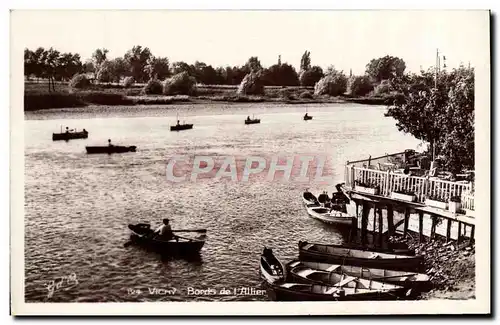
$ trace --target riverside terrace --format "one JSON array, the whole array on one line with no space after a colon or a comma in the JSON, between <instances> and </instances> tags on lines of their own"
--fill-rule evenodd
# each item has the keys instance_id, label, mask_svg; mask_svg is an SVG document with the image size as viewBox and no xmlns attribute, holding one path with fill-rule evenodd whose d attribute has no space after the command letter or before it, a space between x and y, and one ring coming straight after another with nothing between
<instances>
[{"instance_id":1,"label":"riverside terrace","mask_svg":"<svg viewBox=\"0 0 500 325\"><path fill-rule=\"evenodd\" d=\"M454 239L458 242L466 236L473 242L475 224L473 171L468 171L463 174L455 175L437 168L426 168L429 163L427 158L411 149L404 152L398 153L346 163L344 181L342 188L343 192L351 199L350 214L358 217L358 226L361 230L362 241L367 230L372 228L374 232L393 234L399 231L398 227L403 225L403 232L413 231L419 234L422 241L424 236L432 238L437 235L444 236L447 240ZM371 208L374 212L371 224L369 216ZM387 218L384 222L384 213ZM362 210L360 219L360 206ZM446 220L446 226L442 221Z\"/></svg>"}]
</instances>

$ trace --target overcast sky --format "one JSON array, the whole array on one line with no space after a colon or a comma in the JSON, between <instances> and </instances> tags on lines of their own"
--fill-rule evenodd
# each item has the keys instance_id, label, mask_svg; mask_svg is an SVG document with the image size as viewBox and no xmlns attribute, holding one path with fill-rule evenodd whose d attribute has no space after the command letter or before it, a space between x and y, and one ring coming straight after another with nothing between
<instances>
[{"instance_id":1,"label":"overcast sky","mask_svg":"<svg viewBox=\"0 0 500 325\"><path fill-rule=\"evenodd\" d=\"M462 63L476 66L488 54L484 53L485 45L489 38L488 12L484 11L281 11L85 11L13 11L11 37L15 38L17 43L31 49L39 47L53 47L62 52L76 52L81 54L83 60L88 59L96 48L109 48L108 58L121 56L134 45L148 46L155 56L167 56L171 62L182 60L190 64L197 60L214 66L243 65L250 56L258 56L263 66L269 66L276 63L280 54L282 62L288 62L298 69L301 57L305 50L311 51L312 64L325 68L331 65L348 73L351 68L354 74L364 74L365 66L371 59L387 55L398 56L406 62L407 69L416 72L422 67L427 68L435 64L437 47L445 56L448 67L455 67Z\"/></svg>"}]
</instances>

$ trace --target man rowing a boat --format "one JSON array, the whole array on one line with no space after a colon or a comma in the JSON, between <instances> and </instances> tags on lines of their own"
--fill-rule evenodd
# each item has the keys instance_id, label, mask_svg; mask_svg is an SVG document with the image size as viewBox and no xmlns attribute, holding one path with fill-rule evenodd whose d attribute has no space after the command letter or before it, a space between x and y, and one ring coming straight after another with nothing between
<instances>
[{"instance_id":1,"label":"man rowing a boat","mask_svg":"<svg viewBox=\"0 0 500 325\"><path fill-rule=\"evenodd\" d=\"M163 225L162 225L155 230L155 234L156 234L163 240L167 241L173 239L173 233L171 227L169 223L169 219L165 218L164 220L163 218Z\"/></svg>"}]
</instances>

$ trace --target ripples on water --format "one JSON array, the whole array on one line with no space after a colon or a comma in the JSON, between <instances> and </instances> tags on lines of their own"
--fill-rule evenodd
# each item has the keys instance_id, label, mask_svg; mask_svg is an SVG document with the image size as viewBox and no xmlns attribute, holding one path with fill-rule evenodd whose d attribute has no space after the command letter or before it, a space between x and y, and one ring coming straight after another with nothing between
<instances>
[{"instance_id":1,"label":"ripples on water","mask_svg":"<svg viewBox=\"0 0 500 325\"><path fill-rule=\"evenodd\" d=\"M383 117L384 107L343 104L308 106L308 112L315 117L312 121L303 122L304 106L242 105L179 106L182 119L194 124L194 129L177 133L169 131L169 125L175 122L176 107L139 109L135 108L110 108L96 113L77 109L26 113L25 125L25 301L81 302L191 300L266 300L267 296L187 296L187 289L231 289L245 287L259 288L258 262L263 246L272 247L280 258L287 260L298 256L297 240L339 243L345 238L333 228L309 218L301 204L300 194L307 186L314 192L327 189L331 195L335 184L343 180L343 164L347 161L416 147L417 141L398 132L393 120ZM166 160L175 155L238 156L238 167L243 167L245 157L252 155L269 159L274 155L291 156L296 153L327 155L328 161L323 174L332 176L332 182L327 186L315 183L267 181L263 175L252 176L246 183L202 177L196 182L171 183L166 180ZM139 222L158 224L164 216L170 218L174 228L208 228L208 238L198 261L166 260L133 246L123 247L129 236L127 224ZM104 145L109 137L115 144L136 145L139 150L135 153L108 155L86 155L84 145ZM60 124L90 130L89 139L66 142L52 142L50 133L59 131ZM48 301L45 283L73 273L77 275L78 285L71 287L61 286ZM177 288L174 296L149 295L148 288ZM245 126L242 120L253 113L262 120L261 124ZM142 289L142 295L129 294L129 289Z\"/></svg>"}]
</instances>

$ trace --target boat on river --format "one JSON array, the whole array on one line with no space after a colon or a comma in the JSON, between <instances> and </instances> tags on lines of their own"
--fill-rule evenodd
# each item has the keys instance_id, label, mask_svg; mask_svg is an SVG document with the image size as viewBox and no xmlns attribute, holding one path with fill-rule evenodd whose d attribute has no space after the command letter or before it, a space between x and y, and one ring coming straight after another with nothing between
<instances>
[{"instance_id":1,"label":"boat on river","mask_svg":"<svg viewBox=\"0 0 500 325\"><path fill-rule=\"evenodd\" d=\"M193 124L187 124L185 123L181 124L179 118L177 114L177 124L172 126L170 126L170 131L179 131L191 129L193 128Z\"/></svg>"},{"instance_id":2,"label":"boat on river","mask_svg":"<svg viewBox=\"0 0 500 325\"><path fill-rule=\"evenodd\" d=\"M405 296L408 291L409 290L399 285L378 281L371 279L367 279L356 276L344 274L338 274L334 272L329 272L321 270L317 270L304 265L299 264L289 270L290 277L290 281L293 282L311 284L317 284L337 287L346 288L356 288L380 291L379 293L396 295L397 296Z\"/></svg>"},{"instance_id":3,"label":"boat on river","mask_svg":"<svg viewBox=\"0 0 500 325\"><path fill-rule=\"evenodd\" d=\"M263 252L260 259L260 273L261 279L265 281L270 284L277 283L275 282L283 281L286 277L286 267L274 254L271 248L264 248Z\"/></svg>"},{"instance_id":4,"label":"boat on river","mask_svg":"<svg viewBox=\"0 0 500 325\"><path fill-rule=\"evenodd\" d=\"M177 233L198 232L197 236L193 238L187 237L186 235L182 236L175 234L171 240L163 240L158 238L149 224L140 223L138 224L129 224L128 227L131 231L130 240L132 242L162 254L174 256L183 256L199 254L200 251L205 244L206 234L206 230L191 231L189 230L171 230Z\"/></svg>"},{"instance_id":5,"label":"boat on river","mask_svg":"<svg viewBox=\"0 0 500 325\"><path fill-rule=\"evenodd\" d=\"M106 146L86 146L86 150L88 154L109 154L116 153L135 152L136 150L136 146L125 146L110 145Z\"/></svg>"},{"instance_id":6,"label":"boat on river","mask_svg":"<svg viewBox=\"0 0 500 325\"><path fill-rule=\"evenodd\" d=\"M426 291L430 289L432 285L429 276L422 273L403 271L398 271L374 268L369 268L347 265L324 263L309 261L294 260L286 264L286 269L289 270L299 267L304 267L316 270L322 271L328 274L333 273L337 275L343 275L357 277L364 279L388 283L419 291Z\"/></svg>"},{"instance_id":7,"label":"boat on river","mask_svg":"<svg viewBox=\"0 0 500 325\"><path fill-rule=\"evenodd\" d=\"M83 130L78 132L74 130L69 130L68 126L67 128L66 126L66 131L64 132L57 133L53 133L52 135L52 139L53 141L57 141L61 140L68 141L72 139L84 139L88 138L89 133L84 128Z\"/></svg>"},{"instance_id":8,"label":"boat on river","mask_svg":"<svg viewBox=\"0 0 500 325\"><path fill-rule=\"evenodd\" d=\"M251 118L248 116L246 120L245 118L245 125L254 124L260 124L260 119L256 119L254 115L253 118Z\"/></svg>"},{"instance_id":9,"label":"boat on river","mask_svg":"<svg viewBox=\"0 0 500 325\"><path fill-rule=\"evenodd\" d=\"M329 208L318 206L312 206L306 208L307 212L310 217L328 224L334 225L345 226L351 226L355 218L344 212Z\"/></svg>"},{"instance_id":10,"label":"boat on river","mask_svg":"<svg viewBox=\"0 0 500 325\"><path fill-rule=\"evenodd\" d=\"M304 241L299 241L299 259L307 261L315 261L357 266L377 268L393 270L410 271L417 271L421 269L423 265L423 256L417 256L383 253L357 249L340 247L336 245L330 245L313 243L309 243Z\"/></svg>"}]
</instances>

